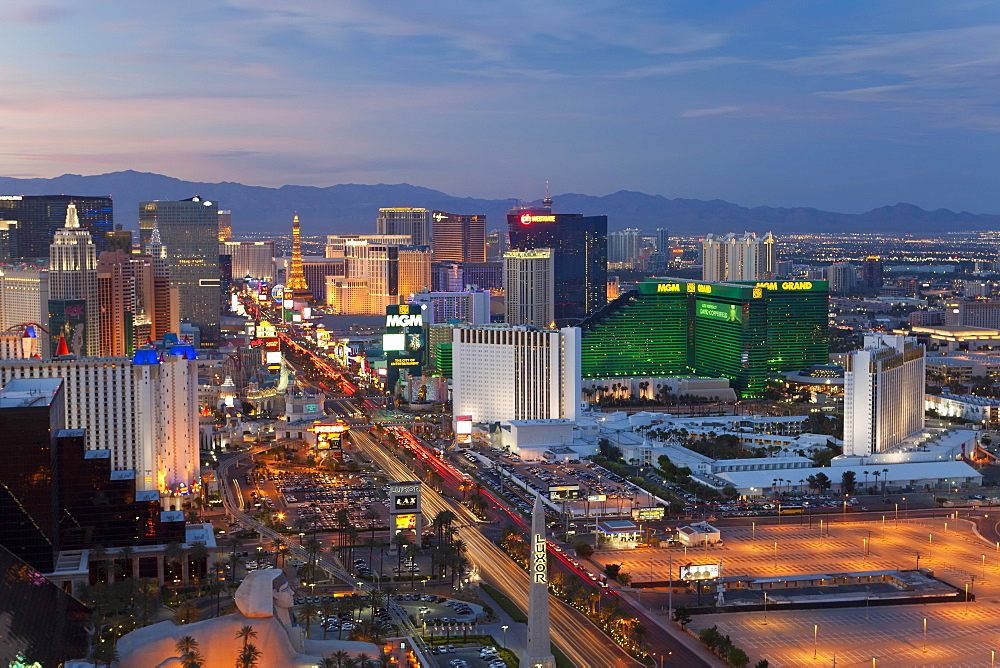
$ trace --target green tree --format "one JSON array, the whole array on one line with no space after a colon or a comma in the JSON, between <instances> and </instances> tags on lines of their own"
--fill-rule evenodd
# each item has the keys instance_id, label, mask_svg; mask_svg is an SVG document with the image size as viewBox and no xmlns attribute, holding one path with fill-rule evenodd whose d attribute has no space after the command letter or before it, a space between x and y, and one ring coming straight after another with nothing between
<instances>
[{"instance_id":1,"label":"green tree","mask_svg":"<svg viewBox=\"0 0 1000 668\"><path fill-rule=\"evenodd\" d=\"M817 488L821 493L829 489L831 485L831 480L825 473L821 472L815 475L815 481Z\"/></svg>"},{"instance_id":2,"label":"green tree","mask_svg":"<svg viewBox=\"0 0 1000 668\"><path fill-rule=\"evenodd\" d=\"M853 494L856 488L857 483L856 480L856 475L854 471L848 470L843 473L841 479L841 490L846 494Z\"/></svg>"},{"instance_id":3,"label":"green tree","mask_svg":"<svg viewBox=\"0 0 1000 668\"><path fill-rule=\"evenodd\" d=\"M686 606L681 605L674 610L674 620L684 626L688 624L692 621L692 617Z\"/></svg>"},{"instance_id":4,"label":"green tree","mask_svg":"<svg viewBox=\"0 0 1000 668\"><path fill-rule=\"evenodd\" d=\"M746 668L750 660L747 654L741 649L734 646L730 647L726 656L728 663L736 668Z\"/></svg>"}]
</instances>

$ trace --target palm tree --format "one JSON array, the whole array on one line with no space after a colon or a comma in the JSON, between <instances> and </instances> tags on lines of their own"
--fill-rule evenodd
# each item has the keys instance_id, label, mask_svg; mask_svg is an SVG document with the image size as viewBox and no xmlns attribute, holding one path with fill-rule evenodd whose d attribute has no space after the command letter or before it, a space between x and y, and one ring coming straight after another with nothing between
<instances>
[{"instance_id":1,"label":"palm tree","mask_svg":"<svg viewBox=\"0 0 1000 668\"><path fill-rule=\"evenodd\" d=\"M318 666L320 668L337 668L338 664L337 660L331 657L325 657L320 659Z\"/></svg>"},{"instance_id":2,"label":"palm tree","mask_svg":"<svg viewBox=\"0 0 1000 668\"><path fill-rule=\"evenodd\" d=\"M171 576L170 581L172 582L176 575L173 566L179 563L180 557L182 550L180 543L173 541L164 546L164 566L171 565ZM164 577L164 581L166 582L168 578Z\"/></svg>"},{"instance_id":3,"label":"palm tree","mask_svg":"<svg viewBox=\"0 0 1000 668\"><path fill-rule=\"evenodd\" d=\"M279 537L275 537L274 539L270 541L270 545L274 553L274 567L278 569L278 559L279 555L283 550L286 547L283 539Z\"/></svg>"},{"instance_id":4,"label":"palm tree","mask_svg":"<svg viewBox=\"0 0 1000 668\"><path fill-rule=\"evenodd\" d=\"M207 566L207 561L209 554L205 543L200 541L194 541L191 545L187 559L194 565L198 580L200 584Z\"/></svg>"},{"instance_id":5,"label":"palm tree","mask_svg":"<svg viewBox=\"0 0 1000 668\"><path fill-rule=\"evenodd\" d=\"M123 574L127 577L135 577L136 573L135 572L133 561L135 557L135 550L132 546L126 545L119 550L119 556L123 564Z\"/></svg>"},{"instance_id":6,"label":"palm tree","mask_svg":"<svg viewBox=\"0 0 1000 668\"><path fill-rule=\"evenodd\" d=\"M886 467L883 471L883 476L882 493L885 496L889 470Z\"/></svg>"},{"instance_id":7,"label":"palm tree","mask_svg":"<svg viewBox=\"0 0 1000 668\"><path fill-rule=\"evenodd\" d=\"M235 638L242 641L242 648L246 648L251 638L256 639L257 637L257 633L251 625L245 625L240 628L235 637Z\"/></svg>"},{"instance_id":8,"label":"palm tree","mask_svg":"<svg viewBox=\"0 0 1000 668\"><path fill-rule=\"evenodd\" d=\"M331 658L335 660L337 668L342 668L344 661L350 657L350 655L347 651L343 650L337 650L331 654Z\"/></svg>"},{"instance_id":9,"label":"palm tree","mask_svg":"<svg viewBox=\"0 0 1000 668\"><path fill-rule=\"evenodd\" d=\"M203 664L204 660L199 651L199 645L196 639L189 635L181 637L175 644L175 647L180 656L184 668L200 668Z\"/></svg>"},{"instance_id":10,"label":"palm tree","mask_svg":"<svg viewBox=\"0 0 1000 668\"><path fill-rule=\"evenodd\" d=\"M315 579L316 562L321 546L320 542L315 537L311 537L305 542L304 546L307 551L309 556L310 572L310 581L314 583Z\"/></svg>"},{"instance_id":11,"label":"palm tree","mask_svg":"<svg viewBox=\"0 0 1000 668\"><path fill-rule=\"evenodd\" d=\"M371 656L366 653L361 652L356 656L357 664L360 668L368 668L371 661Z\"/></svg>"},{"instance_id":12,"label":"palm tree","mask_svg":"<svg viewBox=\"0 0 1000 668\"><path fill-rule=\"evenodd\" d=\"M317 611L314 603L307 601L301 609L300 614L305 627L306 635L306 639L310 639L310 629L311 623L316 617Z\"/></svg>"},{"instance_id":13,"label":"palm tree","mask_svg":"<svg viewBox=\"0 0 1000 668\"><path fill-rule=\"evenodd\" d=\"M262 653L254 644L246 644L243 648L239 655L238 660L239 668L257 668L257 661L260 657Z\"/></svg>"},{"instance_id":14,"label":"palm tree","mask_svg":"<svg viewBox=\"0 0 1000 668\"><path fill-rule=\"evenodd\" d=\"M99 582L103 581L102 575L108 572L103 562L107 559L107 550L102 544L95 544L91 551L91 555L95 565L95 581Z\"/></svg>"},{"instance_id":15,"label":"palm tree","mask_svg":"<svg viewBox=\"0 0 1000 668\"><path fill-rule=\"evenodd\" d=\"M320 607L320 613L324 621L330 618L336 611L336 606L333 600L321 600ZM328 631L327 625L323 623L323 639L326 640Z\"/></svg>"}]
</instances>

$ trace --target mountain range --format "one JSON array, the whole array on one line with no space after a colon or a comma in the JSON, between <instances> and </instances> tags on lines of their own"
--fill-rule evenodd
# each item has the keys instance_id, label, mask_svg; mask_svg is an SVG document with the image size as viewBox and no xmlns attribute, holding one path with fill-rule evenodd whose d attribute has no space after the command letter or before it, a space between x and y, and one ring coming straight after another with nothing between
<instances>
[{"instance_id":1,"label":"mountain range","mask_svg":"<svg viewBox=\"0 0 1000 668\"><path fill-rule=\"evenodd\" d=\"M184 199L197 195L218 201L221 209L231 210L235 235L289 227L292 214L299 214L305 236L335 233L372 233L379 207L402 206L427 208L465 214L486 214L489 229L503 227L506 213L516 201L456 197L439 191L407 184L342 184L325 187L286 185L279 188L246 185L232 182L208 183L186 181L163 175L129 170L89 176L67 174L49 179L0 177L0 194L21 195L65 194L78 195L111 195L115 202L115 220L127 229L137 229L138 201ZM738 232L748 230L780 234L862 232L890 234L935 234L1000 228L1000 216L938 209L930 211L905 203L882 207L860 214L846 214L810 208L745 207L721 200L674 199L625 190L603 196L570 193L554 196L554 211L589 215L608 214L610 230L632 227L647 231L666 226L673 235ZM540 200L520 204L541 204Z\"/></svg>"}]
</instances>

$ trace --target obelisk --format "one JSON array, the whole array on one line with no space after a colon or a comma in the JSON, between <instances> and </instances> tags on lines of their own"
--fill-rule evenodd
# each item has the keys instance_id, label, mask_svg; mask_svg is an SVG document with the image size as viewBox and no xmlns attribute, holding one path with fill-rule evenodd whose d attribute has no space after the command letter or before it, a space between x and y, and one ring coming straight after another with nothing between
<instances>
[{"instance_id":1,"label":"obelisk","mask_svg":"<svg viewBox=\"0 0 1000 668\"><path fill-rule=\"evenodd\" d=\"M531 539L531 548L529 566L529 596L527 638L527 647L520 660L519 668L555 668L555 660L551 652L550 642L547 563L547 547L544 508L540 496L536 496L532 516Z\"/></svg>"}]
</instances>

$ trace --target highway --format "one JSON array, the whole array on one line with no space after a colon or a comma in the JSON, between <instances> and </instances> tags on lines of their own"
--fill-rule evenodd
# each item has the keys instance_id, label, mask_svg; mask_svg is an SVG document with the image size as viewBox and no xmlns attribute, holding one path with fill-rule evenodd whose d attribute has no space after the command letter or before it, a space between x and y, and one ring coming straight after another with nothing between
<instances>
[{"instance_id":1,"label":"highway","mask_svg":"<svg viewBox=\"0 0 1000 668\"><path fill-rule=\"evenodd\" d=\"M513 560L482 534L477 525L478 519L462 505L444 497L425 484L422 491L424 515L429 518L444 510L454 512L458 519L458 536L468 547L467 557L478 570L482 579L486 580L523 609L527 610L528 576ZM550 595L550 623L553 642L580 668L609 668L641 665L600 631L582 614ZM370 457L384 470L398 480L415 479L414 473L373 440L365 430L352 429L350 433L351 443ZM697 666L700 662L683 664Z\"/></svg>"}]
</instances>

